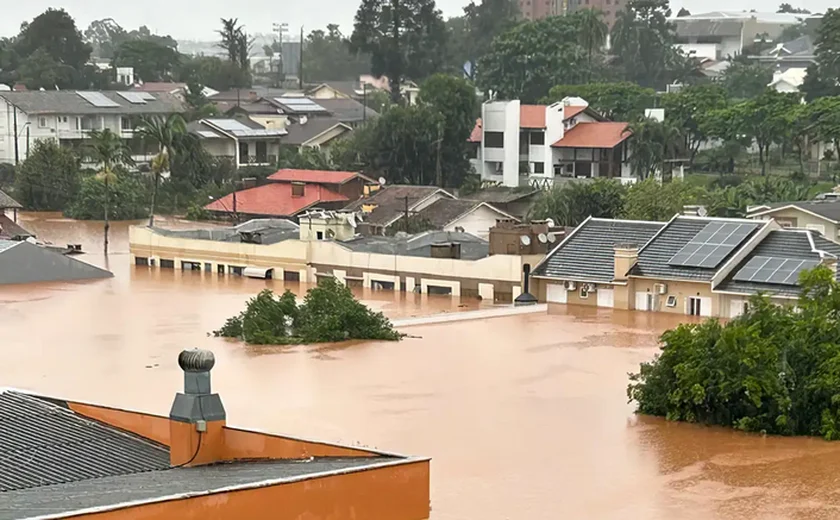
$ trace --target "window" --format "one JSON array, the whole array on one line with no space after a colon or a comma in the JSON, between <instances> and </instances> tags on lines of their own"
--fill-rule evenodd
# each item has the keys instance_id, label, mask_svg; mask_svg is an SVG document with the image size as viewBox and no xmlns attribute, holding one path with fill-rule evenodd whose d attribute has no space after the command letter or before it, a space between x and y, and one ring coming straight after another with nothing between
<instances>
[{"instance_id":1,"label":"window","mask_svg":"<svg viewBox=\"0 0 840 520\"><path fill-rule=\"evenodd\" d=\"M292 271L284 270L284 281L291 282L299 282L300 280L300 273L297 271Z\"/></svg>"},{"instance_id":2,"label":"window","mask_svg":"<svg viewBox=\"0 0 840 520\"><path fill-rule=\"evenodd\" d=\"M149 264L148 258L144 257L136 257L135 260L135 265L138 266L148 266Z\"/></svg>"},{"instance_id":3,"label":"window","mask_svg":"<svg viewBox=\"0 0 840 520\"><path fill-rule=\"evenodd\" d=\"M672 295L668 296L666 304L667 307L676 307L677 303L677 297Z\"/></svg>"},{"instance_id":4,"label":"window","mask_svg":"<svg viewBox=\"0 0 840 520\"><path fill-rule=\"evenodd\" d=\"M38 124L39 128L47 128L48 125L46 117L39 117L38 120Z\"/></svg>"},{"instance_id":5,"label":"window","mask_svg":"<svg viewBox=\"0 0 840 520\"><path fill-rule=\"evenodd\" d=\"M160 266L161 268L165 268L174 269L175 265L175 264L174 260L164 259L160 259Z\"/></svg>"},{"instance_id":6,"label":"window","mask_svg":"<svg viewBox=\"0 0 840 520\"><path fill-rule=\"evenodd\" d=\"M545 132L531 132L530 135L530 145L545 145Z\"/></svg>"},{"instance_id":7,"label":"window","mask_svg":"<svg viewBox=\"0 0 840 520\"><path fill-rule=\"evenodd\" d=\"M588 299L589 295L588 287L586 285L582 285L580 289L579 294L580 299Z\"/></svg>"},{"instance_id":8,"label":"window","mask_svg":"<svg viewBox=\"0 0 840 520\"><path fill-rule=\"evenodd\" d=\"M249 147L248 143L244 142L240 142L238 146L240 158L239 156L239 164L246 164L250 162L249 151Z\"/></svg>"},{"instance_id":9,"label":"window","mask_svg":"<svg viewBox=\"0 0 840 520\"><path fill-rule=\"evenodd\" d=\"M500 132L485 132L484 137L484 146L488 148L504 148L504 133Z\"/></svg>"},{"instance_id":10,"label":"window","mask_svg":"<svg viewBox=\"0 0 840 520\"><path fill-rule=\"evenodd\" d=\"M80 130L81 129L80 118L76 117L78 118L75 118L75 128L76 130Z\"/></svg>"},{"instance_id":11,"label":"window","mask_svg":"<svg viewBox=\"0 0 840 520\"><path fill-rule=\"evenodd\" d=\"M67 116L63 116L62 118L61 116L61 121L62 123L66 123L68 122L68 118Z\"/></svg>"},{"instance_id":12,"label":"window","mask_svg":"<svg viewBox=\"0 0 840 520\"><path fill-rule=\"evenodd\" d=\"M233 275L235 275L242 276L243 274L244 268L240 266L229 266L229 273Z\"/></svg>"},{"instance_id":13,"label":"window","mask_svg":"<svg viewBox=\"0 0 840 520\"><path fill-rule=\"evenodd\" d=\"M317 230L316 235L317 240L323 240L324 236L324 234L322 231L318 231Z\"/></svg>"},{"instance_id":14,"label":"window","mask_svg":"<svg viewBox=\"0 0 840 520\"><path fill-rule=\"evenodd\" d=\"M303 197L305 194L305 184L303 183L292 183L292 187L291 188L293 197Z\"/></svg>"},{"instance_id":15,"label":"window","mask_svg":"<svg viewBox=\"0 0 840 520\"><path fill-rule=\"evenodd\" d=\"M121 117L121 129L125 131L130 130L132 130L131 120L127 117L123 117L122 119Z\"/></svg>"},{"instance_id":16,"label":"window","mask_svg":"<svg viewBox=\"0 0 840 520\"><path fill-rule=\"evenodd\" d=\"M692 316L701 316L701 305L702 299L695 297L690 297L688 303L688 314Z\"/></svg>"},{"instance_id":17,"label":"window","mask_svg":"<svg viewBox=\"0 0 840 520\"><path fill-rule=\"evenodd\" d=\"M533 172L536 174L544 174L545 172L545 164L542 162L537 162L533 163Z\"/></svg>"}]
</instances>

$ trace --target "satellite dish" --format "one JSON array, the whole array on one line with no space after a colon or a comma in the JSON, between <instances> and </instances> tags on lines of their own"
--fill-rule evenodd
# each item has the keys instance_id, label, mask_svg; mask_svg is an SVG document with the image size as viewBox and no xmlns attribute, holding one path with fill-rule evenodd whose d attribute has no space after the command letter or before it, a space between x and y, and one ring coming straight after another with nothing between
<instances>
[{"instance_id":1,"label":"satellite dish","mask_svg":"<svg viewBox=\"0 0 840 520\"><path fill-rule=\"evenodd\" d=\"M538 235L538 239L540 243L545 244L548 242L547 234L541 233Z\"/></svg>"},{"instance_id":2,"label":"satellite dish","mask_svg":"<svg viewBox=\"0 0 840 520\"><path fill-rule=\"evenodd\" d=\"M522 235L521 237L520 235L520 241L522 246L529 246L531 243L531 239L530 237L526 235Z\"/></svg>"},{"instance_id":3,"label":"satellite dish","mask_svg":"<svg viewBox=\"0 0 840 520\"><path fill-rule=\"evenodd\" d=\"M335 231L331 229L328 229L326 233L327 238L329 238L331 239L335 237Z\"/></svg>"},{"instance_id":4,"label":"satellite dish","mask_svg":"<svg viewBox=\"0 0 840 520\"><path fill-rule=\"evenodd\" d=\"M550 218L545 221L548 227L555 227L555 222L553 221L554 220Z\"/></svg>"},{"instance_id":5,"label":"satellite dish","mask_svg":"<svg viewBox=\"0 0 840 520\"><path fill-rule=\"evenodd\" d=\"M699 217L705 217L709 214L704 206L700 206L702 207L699 207L697 212Z\"/></svg>"},{"instance_id":6,"label":"satellite dish","mask_svg":"<svg viewBox=\"0 0 840 520\"><path fill-rule=\"evenodd\" d=\"M378 181L381 186L384 186L386 183L387 182L385 178L383 177L379 177Z\"/></svg>"},{"instance_id":7,"label":"satellite dish","mask_svg":"<svg viewBox=\"0 0 840 520\"><path fill-rule=\"evenodd\" d=\"M555 243L557 239L555 233L549 233L547 236L548 241L553 244L554 243Z\"/></svg>"}]
</instances>

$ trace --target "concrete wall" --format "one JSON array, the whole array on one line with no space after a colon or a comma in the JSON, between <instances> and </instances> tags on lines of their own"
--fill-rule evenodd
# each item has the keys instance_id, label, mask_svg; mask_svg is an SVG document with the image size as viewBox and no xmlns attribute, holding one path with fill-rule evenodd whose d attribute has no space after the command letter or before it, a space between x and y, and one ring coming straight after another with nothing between
<instances>
[{"instance_id":1,"label":"concrete wall","mask_svg":"<svg viewBox=\"0 0 840 520\"><path fill-rule=\"evenodd\" d=\"M479 206L478 208L457 220L452 222L444 228L444 231L455 231L457 227L462 227L466 233L469 233L485 239L489 238L489 230L496 225L496 220L505 217L487 206Z\"/></svg>"},{"instance_id":2,"label":"concrete wall","mask_svg":"<svg viewBox=\"0 0 840 520\"><path fill-rule=\"evenodd\" d=\"M824 219L797 208L788 208L773 212L772 214L763 215L755 219L760 220L775 220L780 226L785 227L808 229L812 229L821 232L828 239L836 242L840 236L840 228L836 225Z\"/></svg>"}]
</instances>

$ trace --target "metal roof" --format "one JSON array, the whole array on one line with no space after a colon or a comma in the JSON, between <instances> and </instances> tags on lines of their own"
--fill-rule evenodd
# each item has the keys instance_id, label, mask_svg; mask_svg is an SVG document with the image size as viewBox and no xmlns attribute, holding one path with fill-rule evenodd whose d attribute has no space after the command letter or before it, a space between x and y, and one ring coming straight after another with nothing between
<instances>
[{"instance_id":1,"label":"metal roof","mask_svg":"<svg viewBox=\"0 0 840 520\"><path fill-rule=\"evenodd\" d=\"M287 135L282 140L282 144L298 145L302 145L307 143L313 139L337 127L344 129L344 132L335 137L339 137L345 133L353 130L337 118L330 117L326 118L322 117L311 117L304 123L290 123L286 128Z\"/></svg>"},{"instance_id":2,"label":"metal roof","mask_svg":"<svg viewBox=\"0 0 840 520\"><path fill-rule=\"evenodd\" d=\"M317 99L317 103L332 113L335 118L342 122L349 123L354 123L363 121L366 119L371 120L378 117L379 113L373 109L354 99L342 98L334 99Z\"/></svg>"},{"instance_id":3,"label":"metal roof","mask_svg":"<svg viewBox=\"0 0 840 520\"><path fill-rule=\"evenodd\" d=\"M405 237L367 236L359 236L349 240L336 242L354 251L378 254L397 255L423 257L431 257L431 245L445 243L457 243L461 245L461 260L475 260L489 256L489 242L473 235L468 233L437 231L431 231Z\"/></svg>"},{"instance_id":4,"label":"metal roof","mask_svg":"<svg viewBox=\"0 0 840 520\"><path fill-rule=\"evenodd\" d=\"M26 242L15 242L0 240L0 285L9 284L60 281L91 280L112 277L112 273L100 268L40 246Z\"/></svg>"},{"instance_id":5,"label":"metal roof","mask_svg":"<svg viewBox=\"0 0 840 520\"><path fill-rule=\"evenodd\" d=\"M212 129L217 129L234 136L238 138L259 137L281 137L287 134L286 129L271 129L262 127L248 126L241 121L236 119L204 119L201 123L208 126Z\"/></svg>"},{"instance_id":6,"label":"metal roof","mask_svg":"<svg viewBox=\"0 0 840 520\"><path fill-rule=\"evenodd\" d=\"M710 281L721 266L725 265L726 261L743 248L743 245L766 223L743 219L713 219L685 217L681 216L670 221L640 252L638 262L630 273L636 276L670 279L680 279L700 281ZM738 223L748 225L753 228L738 248L734 248L715 268L690 267L669 265L670 260L687 244L711 222L714 221Z\"/></svg>"},{"instance_id":7,"label":"metal roof","mask_svg":"<svg viewBox=\"0 0 840 520\"><path fill-rule=\"evenodd\" d=\"M766 204L756 211L750 212L750 217L767 214L771 214L781 209L792 207L811 213L829 220L833 222L840 222L840 201L828 200L817 200L811 201L787 202Z\"/></svg>"},{"instance_id":8,"label":"metal roof","mask_svg":"<svg viewBox=\"0 0 840 520\"><path fill-rule=\"evenodd\" d=\"M532 273L537 276L544 276L575 281L600 282L612 282L614 278L614 270L615 246L619 244L634 244L640 248L665 226L665 223L601 219L592 218L586 221L576 229L557 247L545 259Z\"/></svg>"},{"instance_id":9,"label":"metal roof","mask_svg":"<svg viewBox=\"0 0 840 520\"><path fill-rule=\"evenodd\" d=\"M441 198L417 213L418 217L425 220L431 225L439 229L443 228L454 221L472 212L482 205L497 213L497 217L501 219L507 219L514 218L488 203L477 201L443 198Z\"/></svg>"},{"instance_id":10,"label":"metal roof","mask_svg":"<svg viewBox=\"0 0 840 520\"><path fill-rule=\"evenodd\" d=\"M19 108L23 112L29 114L91 115L98 114L136 115L181 113L186 111L186 107L176 96L166 93L154 93L149 95L155 100L148 100L143 104L132 103L123 97L116 91L107 91L95 92L97 98L101 97L110 101L110 106L95 106L82 95L88 96L92 93L68 90L64 91L50 91L24 91L0 92L0 97Z\"/></svg>"},{"instance_id":11,"label":"metal roof","mask_svg":"<svg viewBox=\"0 0 840 520\"><path fill-rule=\"evenodd\" d=\"M450 194L440 188L433 186L395 185L389 185L382 188L371 195L352 202L345 207L346 210L359 210L366 206L374 206L373 211L364 215L364 222L379 226L387 226L404 214L406 203L408 204L409 211L413 212L416 205L439 192L446 198L455 198Z\"/></svg>"},{"instance_id":12,"label":"metal roof","mask_svg":"<svg viewBox=\"0 0 840 520\"><path fill-rule=\"evenodd\" d=\"M22 205L0 189L0 209L22 209L23 207Z\"/></svg>"},{"instance_id":13,"label":"metal roof","mask_svg":"<svg viewBox=\"0 0 840 520\"><path fill-rule=\"evenodd\" d=\"M169 467L169 453L166 447L91 420L77 414L62 406L38 397L12 391L2 391L0 395L0 504L6 504L7 492L73 482L165 469Z\"/></svg>"}]
</instances>

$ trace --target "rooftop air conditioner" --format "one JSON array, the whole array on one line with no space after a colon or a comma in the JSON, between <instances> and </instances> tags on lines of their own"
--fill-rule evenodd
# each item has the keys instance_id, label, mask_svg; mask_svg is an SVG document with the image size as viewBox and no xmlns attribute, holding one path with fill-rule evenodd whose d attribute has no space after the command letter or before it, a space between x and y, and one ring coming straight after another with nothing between
<instances>
[{"instance_id":1,"label":"rooftop air conditioner","mask_svg":"<svg viewBox=\"0 0 840 520\"><path fill-rule=\"evenodd\" d=\"M597 289L596 284L590 283L586 284L585 284L584 288L588 293L595 292L596 292Z\"/></svg>"},{"instance_id":2,"label":"rooftop air conditioner","mask_svg":"<svg viewBox=\"0 0 840 520\"><path fill-rule=\"evenodd\" d=\"M658 284L654 284L654 291L656 294L663 295L667 294L668 290L667 284L663 283L656 283Z\"/></svg>"}]
</instances>

